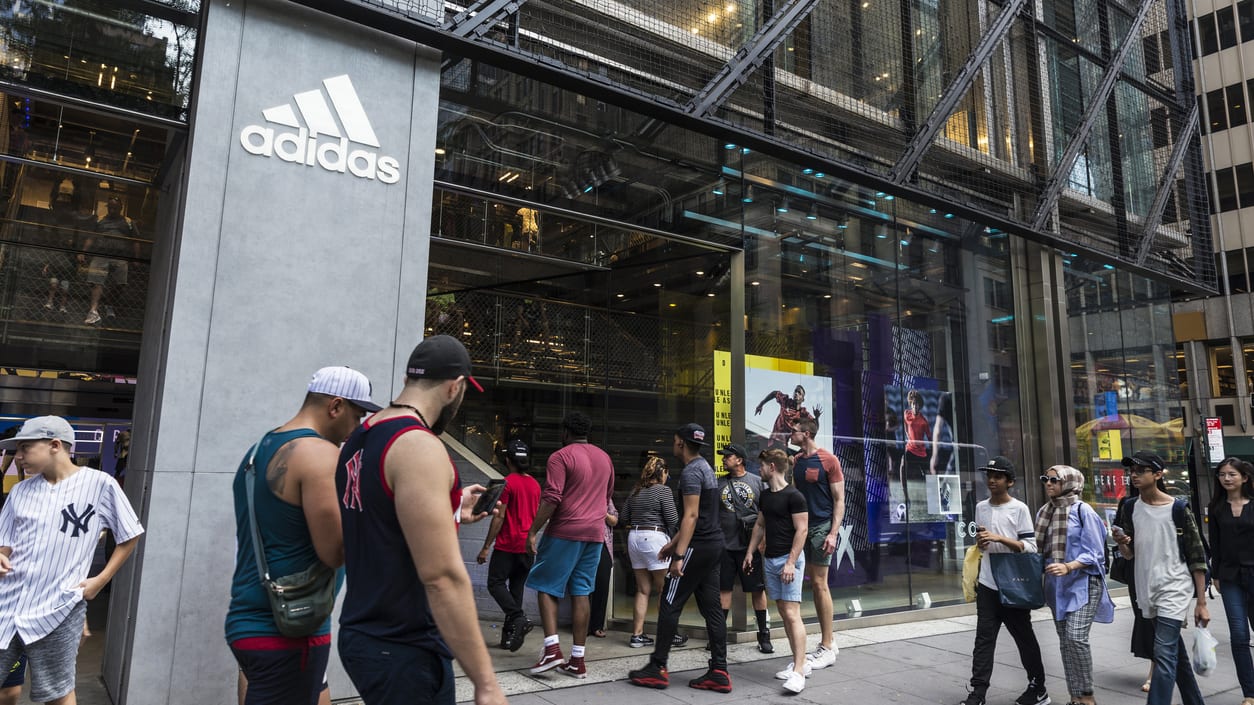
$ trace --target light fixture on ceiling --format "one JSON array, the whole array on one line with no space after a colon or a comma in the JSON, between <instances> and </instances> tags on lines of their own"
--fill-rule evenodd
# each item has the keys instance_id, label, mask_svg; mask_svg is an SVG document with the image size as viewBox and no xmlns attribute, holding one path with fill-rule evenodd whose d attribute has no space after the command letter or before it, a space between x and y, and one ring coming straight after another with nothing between
<instances>
[{"instance_id":1,"label":"light fixture on ceiling","mask_svg":"<svg viewBox=\"0 0 1254 705\"><path fill-rule=\"evenodd\" d=\"M720 196L725 195L727 186L726 178L720 177L712 188L712 194Z\"/></svg>"},{"instance_id":2,"label":"light fixture on ceiling","mask_svg":"<svg viewBox=\"0 0 1254 705\"><path fill-rule=\"evenodd\" d=\"M754 189L753 185L749 185L745 187L744 192L741 199L743 203L753 203L755 198Z\"/></svg>"},{"instance_id":3,"label":"light fixture on ceiling","mask_svg":"<svg viewBox=\"0 0 1254 705\"><path fill-rule=\"evenodd\" d=\"M817 203L811 203L808 211L806 217L809 220L818 220L818 208Z\"/></svg>"}]
</instances>

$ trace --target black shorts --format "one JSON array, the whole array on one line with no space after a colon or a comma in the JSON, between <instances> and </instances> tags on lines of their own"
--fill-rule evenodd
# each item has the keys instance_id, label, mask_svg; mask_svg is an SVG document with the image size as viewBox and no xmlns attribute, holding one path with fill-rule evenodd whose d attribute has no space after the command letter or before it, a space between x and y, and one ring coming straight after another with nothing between
<instances>
[{"instance_id":1,"label":"black shorts","mask_svg":"<svg viewBox=\"0 0 1254 705\"><path fill-rule=\"evenodd\" d=\"M260 637L239 639L231 644L231 649L248 682L245 705L261 705L293 703L315 705L323 688L330 651L330 635L301 639L293 639L282 637Z\"/></svg>"},{"instance_id":2,"label":"black shorts","mask_svg":"<svg viewBox=\"0 0 1254 705\"><path fill-rule=\"evenodd\" d=\"M0 689L5 689L22 686L25 682L25 674L27 666L27 658L24 653L10 666L7 672L0 670L4 677L3 683L0 685Z\"/></svg>"},{"instance_id":3,"label":"black shorts","mask_svg":"<svg viewBox=\"0 0 1254 705\"><path fill-rule=\"evenodd\" d=\"M736 581L736 577L740 576L740 582L743 592L753 592L765 590L761 553L754 553L752 572L746 574L743 570L743 563L747 550L743 549L724 550L720 572L720 591L727 592L732 590Z\"/></svg>"},{"instance_id":4,"label":"black shorts","mask_svg":"<svg viewBox=\"0 0 1254 705\"><path fill-rule=\"evenodd\" d=\"M451 660L433 651L416 646L383 640L351 630L342 630L338 637L338 650L344 667L364 702L374 705L411 705L415 703L426 705L454 705L456 692Z\"/></svg>"}]
</instances>

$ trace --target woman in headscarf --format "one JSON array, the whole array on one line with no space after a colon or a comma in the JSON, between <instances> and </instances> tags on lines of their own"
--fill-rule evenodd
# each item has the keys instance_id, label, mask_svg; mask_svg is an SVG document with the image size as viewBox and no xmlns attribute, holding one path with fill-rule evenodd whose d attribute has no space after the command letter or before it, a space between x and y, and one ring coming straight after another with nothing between
<instances>
[{"instance_id":1,"label":"woman in headscarf","mask_svg":"<svg viewBox=\"0 0 1254 705\"><path fill-rule=\"evenodd\" d=\"M1078 469L1064 465L1056 465L1049 468L1041 478L1049 501L1037 512L1036 525L1037 546L1045 561L1045 597L1054 616L1071 704L1093 705L1092 666L1089 634L1092 621L1111 623L1114 617L1114 606L1108 594L1104 573L1105 527L1097 513L1081 499L1084 477Z\"/></svg>"}]
</instances>

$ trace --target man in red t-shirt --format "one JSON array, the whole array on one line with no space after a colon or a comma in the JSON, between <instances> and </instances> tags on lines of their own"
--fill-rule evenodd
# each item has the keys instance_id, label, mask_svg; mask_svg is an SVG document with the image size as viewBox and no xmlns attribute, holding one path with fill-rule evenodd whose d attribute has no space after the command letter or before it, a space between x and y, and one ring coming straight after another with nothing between
<instances>
[{"instance_id":1,"label":"man in red t-shirt","mask_svg":"<svg viewBox=\"0 0 1254 705\"><path fill-rule=\"evenodd\" d=\"M527 550L527 535L538 509L540 497L540 484L527 473L531 465L529 448L520 440L514 439L498 450L498 455L510 472L505 481L505 488L500 497L501 507L493 518L482 548L476 561L483 565L488 559L489 548L496 542L489 566L487 586L489 592L505 614L500 646L513 652L520 649L527 633L535 626L526 616L522 607L525 582L533 561Z\"/></svg>"}]
</instances>

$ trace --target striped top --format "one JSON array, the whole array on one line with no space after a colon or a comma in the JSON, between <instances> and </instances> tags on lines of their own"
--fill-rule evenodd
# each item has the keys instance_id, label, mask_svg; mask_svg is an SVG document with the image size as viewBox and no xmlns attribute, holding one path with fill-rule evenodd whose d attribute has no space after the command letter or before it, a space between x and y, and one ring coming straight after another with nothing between
<instances>
[{"instance_id":1,"label":"striped top","mask_svg":"<svg viewBox=\"0 0 1254 705\"><path fill-rule=\"evenodd\" d=\"M82 582L87 579L102 528L111 529L118 544L142 535L144 529L118 483L109 474L84 467L56 484L50 483L41 473L15 485L0 513L0 546L11 547L11 572L0 579L0 643L8 645L16 634L27 644L43 638L60 625L83 597Z\"/></svg>"},{"instance_id":2,"label":"striped top","mask_svg":"<svg viewBox=\"0 0 1254 705\"><path fill-rule=\"evenodd\" d=\"M633 525L642 526L663 526L667 534L673 536L678 527L678 516L673 491L664 484L653 484L628 497L624 508L620 511L619 524L629 530Z\"/></svg>"}]
</instances>

